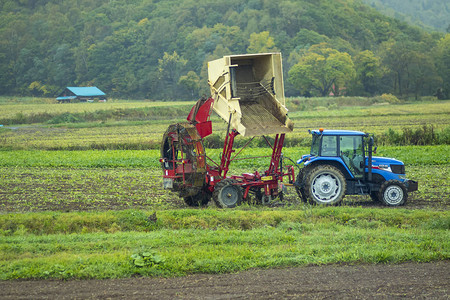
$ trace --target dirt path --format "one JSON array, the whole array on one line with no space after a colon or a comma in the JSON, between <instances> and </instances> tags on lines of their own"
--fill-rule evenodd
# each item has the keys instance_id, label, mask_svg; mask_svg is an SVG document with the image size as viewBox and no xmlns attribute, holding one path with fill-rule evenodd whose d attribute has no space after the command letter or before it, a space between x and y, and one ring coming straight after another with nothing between
<instances>
[{"instance_id":1,"label":"dirt path","mask_svg":"<svg viewBox=\"0 0 450 300\"><path fill-rule=\"evenodd\" d=\"M119 298L136 299L278 299L302 298L323 299L412 299L450 299L450 261L430 263L408 263L396 265L316 266L284 269L254 270L234 274L220 275L193 275L185 277L164 279L158 278L140 278L103 280L43 281L6 281L0 282L0 299L114 299Z\"/></svg>"}]
</instances>

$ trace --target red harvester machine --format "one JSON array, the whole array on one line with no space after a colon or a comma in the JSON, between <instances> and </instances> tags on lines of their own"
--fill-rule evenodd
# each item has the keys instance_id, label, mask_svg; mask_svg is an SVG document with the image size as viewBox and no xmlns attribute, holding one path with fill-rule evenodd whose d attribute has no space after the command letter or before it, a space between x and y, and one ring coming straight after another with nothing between
<instances>
[{"instance_id":1,"label":"red harvester machine","mask_svg":"<svg viewBox=\"0 0 450 300\"><path fill-rule=\"evenodd\" d=\"M266 204L276 197L282 198L282 185L284 177L288 176L287 185L292 185L295 179L293 166L282 166L282 151L285 133L293 131L293 122L288 118L285 103L281 61L281 54L276 53L255 54L226 56L208 63L208 74L212 97L200 99L188 115L187 122L170 125L163 137L161 148L161 163L163 171L163 187L178 193L189 206L202 206L207 204L212 198L219 208L232 208L249 199L249 193L253 194L259 203ZM263 136L272 149L271 157L268 169L262 172L247 173L237 176L227 176L230 164L249 143L232 157L234 141L237 135L251 136L250 142L256 136ZM229 124L223 147L220 163L216 163L206 155L202 139L212 133L212 125L210 117L213 110ZM265 135L275 134L274 142L271 146Z\"/></svg>"}]
</instances>

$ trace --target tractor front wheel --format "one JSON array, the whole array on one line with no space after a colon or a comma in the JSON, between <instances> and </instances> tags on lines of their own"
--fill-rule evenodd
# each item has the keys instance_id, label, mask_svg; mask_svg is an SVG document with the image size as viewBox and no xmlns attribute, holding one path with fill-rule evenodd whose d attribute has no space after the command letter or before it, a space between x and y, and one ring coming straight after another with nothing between
<instances>
[{"instance_id":1,"label":"tractor front wheel","mask_svg":"<svg viewBox=\"0 0 450 300\"><path fill-rule=\"evenodd\" d=\"M342 201L345 195L346 189L346 180L340 170L335 167L328 165L320 165L313 168L305 175L305 195L311 204L336 205Z\"/></svg>"},{"instance_id":2,"label":"tractor front wheel","mask_svg":"<svg viewBox=\"0 0 450 300\"><path fill-rule=\"evenodd\" d=\"M380 189L379 194L379 198L384 205L389 206L399 206L404 205L407 200L408 196L406 186L401 182L397 180L390 180L383 183Z\"/></svg>"},{"instance_id":3,"label":"tractor front wheel","mask_svg":"<svg viewBox=\"0 0 450 300\"><path fill-rule=\"evenodd\" d=\"M242 189L238 184L237 186L237 181L233 179L228 178L220 181L216 186L213 194L213 198L217 206L221 208L232 208L240 205L243 199Z\"/></svg>"}]
</instances>

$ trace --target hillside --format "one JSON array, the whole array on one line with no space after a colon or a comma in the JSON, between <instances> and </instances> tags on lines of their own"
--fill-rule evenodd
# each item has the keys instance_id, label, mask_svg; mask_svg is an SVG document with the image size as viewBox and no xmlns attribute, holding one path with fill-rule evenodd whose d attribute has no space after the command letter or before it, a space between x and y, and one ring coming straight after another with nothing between
<instances>
[{"instance_id":1,"label":"hillside","mask_svg":"<svg viewBox=\"0 0 450 300\"><path fill-rule=\"evenodd\" d=\"M302 58L312 53L325 56L337 54L352 58L347 67L352 69L351 76L335 75L333 82L346 88L346 93L353 95L369 95L392 93L400 97L433 95L439 87L446 98L450 62L445 60L448 47L442 33L430 33L384 15L356 0L323 1L295 0L270 1L266 0L231 1L205 0L171 0L163 1L141 0L130 1L90 0L26 0L22 1L0 0L0 95L17 95L54 96L66 86L96 85L110 96L121 97L175 100L194 99L207 91L206 62L224 55L251 52L281 51L283 55L287 95L313 95L329 93L311 85L300 86L294 78L290 80L291 68L302 62Z\"/></svg>"},{"instance_id":2,"label":"hillside","mask_svg":"<svg viewBox=\"0 0 450 300\"><path fill-rule=\"evenodd\" d=\"M406 21L412 24L430 28L434 28L434 30L445 31L449 32L450 28L450 3L446 0L410 0L406 1L390 0L363 0L363 2L369 4L384 14Z\"/></svg>"}]
</instances>

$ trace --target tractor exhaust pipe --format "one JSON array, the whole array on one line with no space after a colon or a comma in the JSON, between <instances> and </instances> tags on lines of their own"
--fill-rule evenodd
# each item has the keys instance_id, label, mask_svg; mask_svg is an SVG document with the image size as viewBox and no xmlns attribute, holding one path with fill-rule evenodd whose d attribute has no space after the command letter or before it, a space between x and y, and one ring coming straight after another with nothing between
<instances>
[{"instance_id":1,"label":"tractor exhaust pipe","mask_svg":"<svg viewBox=\"0 0 450 300\"><path fill-rule=\"evenodd\" d=\"M374 141L373 137L371 137L369 138L368 153L368 178L367 178L369 182L372 182L372 165L373 147Z\"/></svg>"}]
</instances>

